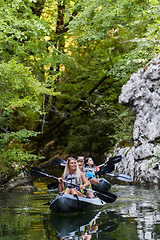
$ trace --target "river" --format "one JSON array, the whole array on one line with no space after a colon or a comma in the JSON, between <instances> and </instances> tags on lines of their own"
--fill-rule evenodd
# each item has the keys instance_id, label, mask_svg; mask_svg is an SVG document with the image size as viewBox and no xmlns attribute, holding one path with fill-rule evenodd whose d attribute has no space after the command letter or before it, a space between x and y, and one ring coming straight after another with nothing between
<instances>
[{"instance_id":1,"label":"river","mask_svg":"<svg viewBox=\"0 0 160 240\"><path fill-rule=\"evenodd\" d=\"M44 182L37 182L38 191L31 194L14 193L0 194L0 239L9 240L15 239L22 240L45 240L52 239L56 240L60 239L85 240L93 239L110 240L160 240L160 191L157 186L151 187L140 187L129 185L112 185L111 192L117 195L117 199L114 203L108 204L100 211L95 211L86 213L72 214L64 214L60 216L51 214L47 205L43 205L57 194L48 191Z\"/></svg>"}]
</instances>

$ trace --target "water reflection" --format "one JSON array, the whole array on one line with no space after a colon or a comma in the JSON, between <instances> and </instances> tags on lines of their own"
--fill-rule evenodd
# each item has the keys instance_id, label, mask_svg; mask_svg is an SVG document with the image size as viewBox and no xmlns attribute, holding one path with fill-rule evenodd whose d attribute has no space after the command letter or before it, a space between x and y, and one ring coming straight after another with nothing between
<instances>
[{"instance_id":1,"label":"water reflection","mask_svg":"<svg viewBox=\"0 0 160 240\"><path fill-rule=\"evenodd\" d=\"M54 229L61 240L68 239L90 240L92 238L92 234L96 233L99 239L110 239L105 236L108 232L112 232L116 229L118 228L118 224L112 220L111 219L115 218L120 219L124 219L121 216L111 212L108 212L105 210L101 211L98 211L100 212L95 211L83 213L65 214L51 214L50 217L51 224Z\"/></svg>"},{"instance_id":2,"label":"water reflection","mask_svg":"<svg viewBox=\"0 0 160 240\"><path fill-rule=\"evenodd\" d=\"M0 194L0 240L28 240L32 239L37 240L58 240L60 239L85 240L89 239L94 240L98 239L103 240L129 240L160 240L160 192L158 187L142 188L131 186L114 185L112 188L112 192L118 196L117 200L111 204L106 204L102 211L97 211L89 212L83 215L77 214L73 215L73 219L69 214L64 215L60 218L56 215L51 215L48 206L44 206L43 204L49 201L57 195L49 192L45 189L42 188L33 194L29 195L17 193Z\"/></svg>"}]
</instances>

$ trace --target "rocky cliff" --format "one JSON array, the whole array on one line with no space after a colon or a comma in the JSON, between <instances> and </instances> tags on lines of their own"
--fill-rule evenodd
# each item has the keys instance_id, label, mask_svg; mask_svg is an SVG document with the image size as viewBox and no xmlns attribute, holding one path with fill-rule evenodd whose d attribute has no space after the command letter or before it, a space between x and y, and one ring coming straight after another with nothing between
<instances>
[{"instance_id":1,"label":"rocky cliff","mask_svg":"<svg viewBox=\"0 0 160 240\"><path fill-rule=\"evenodd\" d=\"M130 108L134 111L136 111L136 120L134 124L133 137L134 141L134 145L132 148L128 147L121 149L116 149L115 154L122 154L123 158L122 162L116 167L116 172L122 172L133 176L133 182L138 183L147 183L160 184L160 54L145 66L146 67L133 74L128 82L122 88L121 93L119 97L119 103Z\"/></svg>"}]
</instances>

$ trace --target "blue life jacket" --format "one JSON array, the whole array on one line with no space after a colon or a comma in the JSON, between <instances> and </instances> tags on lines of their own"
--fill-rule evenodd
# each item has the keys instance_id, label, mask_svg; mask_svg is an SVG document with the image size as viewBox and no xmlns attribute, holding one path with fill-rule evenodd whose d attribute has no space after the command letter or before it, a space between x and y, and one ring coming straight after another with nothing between
<instances>
[{"instance_id":1,"label":"blue life jacket","mask_svg":"<svg viewBox=\"0 0 160 240\"><path fill-rule=\"evenodd\" d=\"M99 178L97 175L94 174L99 170L97 170L97 166L95 166L92 168L91 168L88 166L85 167L86 173L86 177L87 175L87 173L93 173L94 177Z\"/></svg>"}]
</instances>

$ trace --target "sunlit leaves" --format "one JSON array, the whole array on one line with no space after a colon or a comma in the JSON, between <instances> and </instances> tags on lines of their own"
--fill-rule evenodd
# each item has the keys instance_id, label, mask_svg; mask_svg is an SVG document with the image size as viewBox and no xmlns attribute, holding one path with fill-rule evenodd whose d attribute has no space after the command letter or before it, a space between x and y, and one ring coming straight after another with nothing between
<instances>
[{"instance_id":1,"label":"sunlit leaves","mask_svg":"<svg viewBox=\"0 0 160 240\"><path fill-rule=\"evenodd\" d=\"M24 142L28 143L29 142L29 138L34 137L36 137L38 133L35 132L30 130L24 129L21 130L16 132L6 133L1 133L0 136L0 144L3 145L7 144L8 143L12 140L15 139L17 141Z\"/></svg>"},{"instance_id":2,"label":"sunlit leaves","mask_svg":"<svg viewBox=\"0 0 160 240\"><path fill-rule=\"evenodd\" d=\"M26 55L25 52L27 48L27 41L29 41L33 38L38 37L43 37L44 33L49 35L48 27L47 29L47 24L43 21L39 19L34 15L33 15L29 5L28 7L22 0L20 3L12 6L11 3L7 5L4 1L0 10L0 30L1 34L0 41L1 60L7 60L6 55L6 51L8 54L8 60L10 60L13 56L15 54L19 56Z\"/></svg>"},{"instance_id":3,"label":"sunlit leaves","mask_svg":"<svg viewBox=\"0 0 160 240\"><path fill-rule=\"evenodd\" d=\"M18 173L23 169L25 169L25 167L29 167L33 161L44 158L42 157L38 157L37 155L28 153L27 151L23 150L23 151L16 146L15 148L8 149L7 151L4 149L1 150L0 155L0 170L3 171L4 169L7 170L7 171L12 169L13 172L13 170ZM5 168L4 166L5 164Z\"/></svg>"},{"instance_id":4,"label":"sunlit leaves","mask_svg":"<svg viewBox=\"0 0 160 240\"><path fill-rule=\"evenodd\" d=\"M49 89L45 88L45 84L43 87L43 84L38 81L38 79L33 76L30 68L26 67L14 60L12 60L7 63L1 63L0 66L0 85L1 93L0 98L1 106L3 106L3 108L11 109L27 107L32 108L33 111L38 112L40 111L41 106L40 101L42 101L42 96L40 95L46 93L50 95L54 95L54 93L53 89Z\"/></svg>"}]
</instances>

